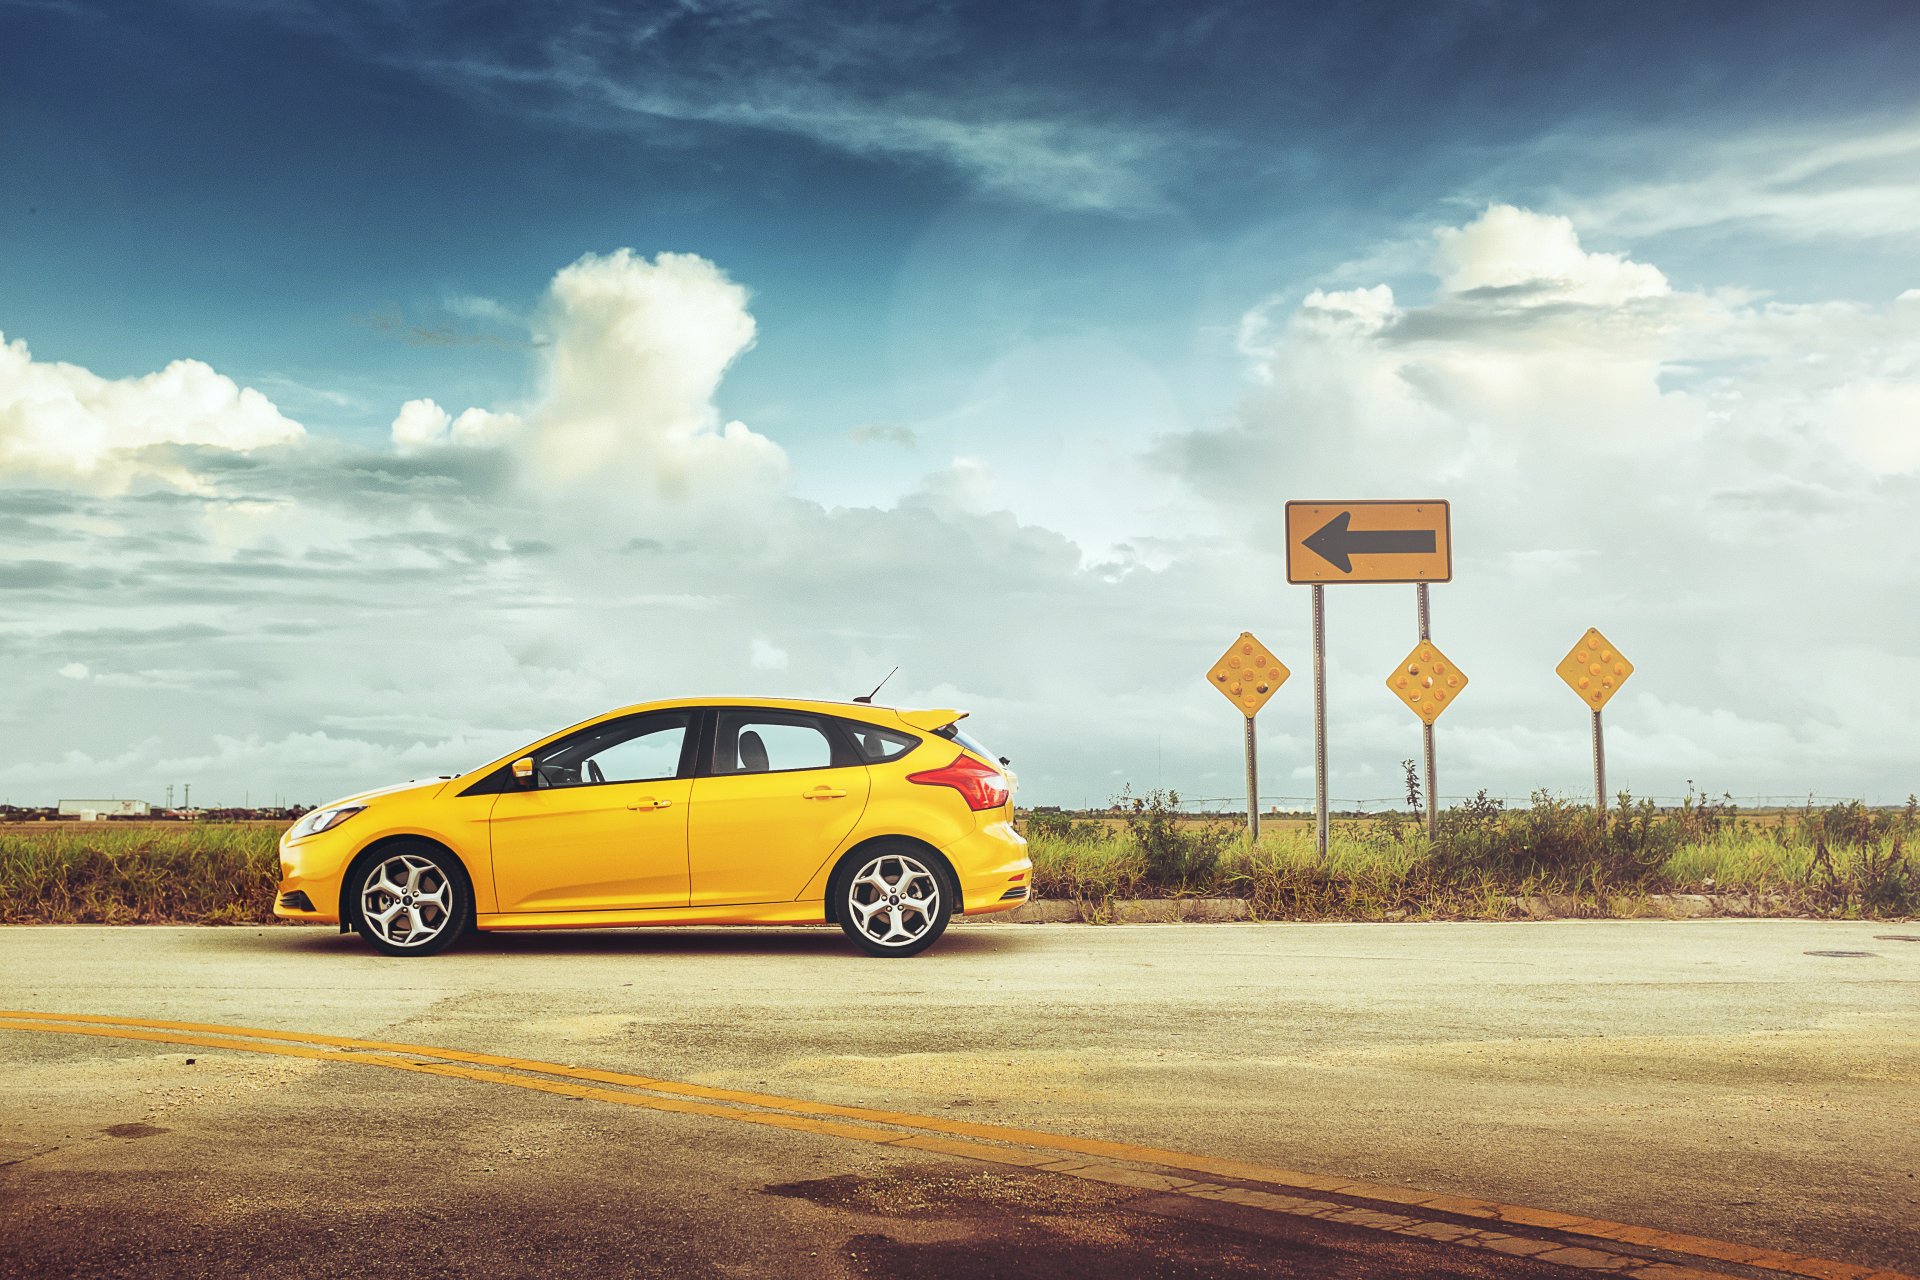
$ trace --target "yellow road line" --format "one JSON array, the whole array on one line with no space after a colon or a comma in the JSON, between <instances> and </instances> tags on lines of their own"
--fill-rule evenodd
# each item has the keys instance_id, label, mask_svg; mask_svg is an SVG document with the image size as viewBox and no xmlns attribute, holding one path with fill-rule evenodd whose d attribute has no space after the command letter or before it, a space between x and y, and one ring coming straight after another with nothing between
<instances>
[{"instance_id":1,"label":"yellow road line","mask_svg":"<svg viewBox=\"0 0 1920 1280\"><path fill-rule=\"evenodd\" d=\"M1917 1280L1900 1273L1586 1217L1374 1183L1332 1178L1271 1166L1118 1142L727 1089L511 1056L313 1033L94 1015L0 1010L0 1028L170 1043L384 1067L662 1111L702 1115L1050 1171L1101 1181L1236 1203L1302 1216L1658 1280L1679 1280L1707 1274L1644 1259L1325 1201L1217 1185L1087 1160L1089 1156L1360 1199L1514 1226L1526 1226L1824 1280ZM562 1082L588 1081L667 1095L662 1098ZM867 1124L922 1131L903 1136ZM1012 1150L991 1143L1040 1148L1039 1152Z\"/></svg>"}]
</instances>

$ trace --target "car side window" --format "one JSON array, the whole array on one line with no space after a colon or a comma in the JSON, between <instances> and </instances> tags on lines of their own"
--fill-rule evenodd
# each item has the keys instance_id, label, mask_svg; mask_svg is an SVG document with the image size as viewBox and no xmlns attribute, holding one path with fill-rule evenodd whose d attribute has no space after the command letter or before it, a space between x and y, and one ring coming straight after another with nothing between
<instances>
[{"instance_id":1,"label":"car side window","mask_svg":"<svg viewBox=\"0 0 1920 1280\"><path fill-rule=\"evenodd\" d=\"M755 709L723 709L716 715L711 770L716 776L826 768L836 764L835 742L828 727L821 718L805 714Z\"/></svg>"},{"instance_id":2,"label":"car side window","mask_svg":"<svg viewBox=\"0 0 1920 1280\"><path fill-rule=\"evenodd\" d=\"M881 763L899 759L919 744L920 739L907 733L882 728L865 722L841 720L840 727L852 741L857 754L864 763Z\"/></svg>"},{"instance_id":3,"label":"car side window","mask_svg":"<svg viewBox=\"0 0 1920 1280\"><path fill-rule=\"evenodd\" d=\"M669 779L677 776L691 716L688 712L663 712L623 718L595 725L534 753L536 786L559 787Z\"/></svg>"}]
</instances>

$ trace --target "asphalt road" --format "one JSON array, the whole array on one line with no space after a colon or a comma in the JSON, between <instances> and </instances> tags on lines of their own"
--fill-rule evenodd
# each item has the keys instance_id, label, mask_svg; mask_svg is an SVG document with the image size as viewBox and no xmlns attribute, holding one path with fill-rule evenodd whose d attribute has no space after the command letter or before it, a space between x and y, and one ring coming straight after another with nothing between
<instances>
[{"instance_id":1,"label":"asphalt road","mask_svg":"<svg viewBox=\"0 0 1920 1280\"><path fill-rule=\"evenodd\" d=\"M1853 1275L1920 1264L1920 926L1791 921L1379 925L963 926L915 961L865 960L827 930L677 931L493 936L430 960L386 960L319 928L0 928L0 1038L0 1275L88 1274L909 1275L1646 1275ZM128 1019L273 1030L271 1040ZM31 1019L34 1012L100 1016L111 1024Z\"/></svg>"}]
</instances>

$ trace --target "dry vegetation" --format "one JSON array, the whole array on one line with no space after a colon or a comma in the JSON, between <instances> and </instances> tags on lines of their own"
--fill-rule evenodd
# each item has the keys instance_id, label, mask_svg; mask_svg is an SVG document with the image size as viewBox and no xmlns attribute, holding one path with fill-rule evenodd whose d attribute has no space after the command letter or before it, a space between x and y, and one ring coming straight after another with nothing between
<instances>
[{"instance_id":1,"label":"dry vegetation","mask_svg":"<svg viewBox=\"0 0 1920 1280\"><path fill-rule=\"evenodd\" d=\"M1181 895L1242 897L1261 918L1405 919L1510 917L1528 914L1526 899L1553 898L1560 912L1600 916L1662 914L1656 894L1701 893L1737 897L1741 913L1897 917L1920 910L1920 866L1910 854L1918 807L1912 798L1904 810L1871 809L1858 802L1755 817L1700 795L1664 811L1622 795L1603 832L1591 809L1538 793L1529 808L1509 809L1484 797L1441 813L1436 838L1429 842L1422 825L1395 812L1334 824L1326 863L1316 858L1311 827L1295 823L1264 833L1253 847L1238 824L1188 818L1177 812L1177 795L1121 796L1117 821L1036 812L1025 823L1036 867L1037 896L1077 900L1089 918L1101 919L1114 899Z\"/></svg>"},{"instance_id":2,"label":"dry vegetation","mask_svg":"<svg viewBox=\"0 0 1920 1280\"><path fill-rule=\"evenodd\" d=\"M1295 823L1269 831L1251 848L1238 824L1183 816L1172 794L1123 795L1117 815L1084 816L1041 811L1022 818L1034 859L1037 896L1077 901L1089 919L1106 918L1115 899L1175 896L1244 897L1258 918L1396 919L1503 918L1527 914L1526 899L1553 898L1558 913L1602 916L1661 914L1659 894L1735 894L1741 913L1897 918L1920 910L1920 865L1911 854L1917 805L1890 811L1853 803L1762 817L1696 796L1678 808L1660 809L1622 796L1603 834L1589 809L1539 794L1528 808L1509 809L1485 798L1442 812L1437 839L1429 843L1420 824L1393 813L1336 823L1327 862L1316 859L1310 826ZM271 922L280 824L47 824L0 827L0 923Z\"/></svg>"}]
</instances>

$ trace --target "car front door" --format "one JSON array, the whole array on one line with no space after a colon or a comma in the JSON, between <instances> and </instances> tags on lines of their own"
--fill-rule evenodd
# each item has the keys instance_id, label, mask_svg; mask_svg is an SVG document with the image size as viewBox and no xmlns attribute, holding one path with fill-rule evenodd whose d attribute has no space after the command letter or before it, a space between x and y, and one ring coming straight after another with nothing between
<instances>
[{"instance_id":1,"label":"car front door","mask_svg":"<svg viewBox=\"0 0 1920 1280\"><path fill-rule=\"evenodd\" d=\"M693 712L663 710L602 722L534 751L533 785L500 793L490 818L495 883L501 912L553 912L683 907L689 897L688 828L692 782L690 775Z\"/></svg>"},{"instance_id":2,"label":"car front door","mask_svg":"<svg viewBox=\"0 0 1920 1280\"><path fill-rule=\"evenodd\" d=\"M719 708L712 713L708 747L694 783L689 832L692 906L792 901L853 829L867 802L869 776L839 732L823 717L775 709Z\"/></svg>"}]
</instances>

